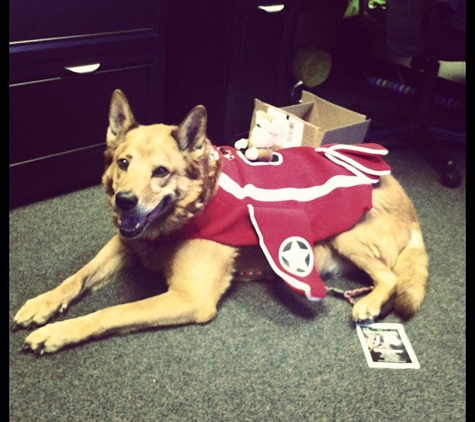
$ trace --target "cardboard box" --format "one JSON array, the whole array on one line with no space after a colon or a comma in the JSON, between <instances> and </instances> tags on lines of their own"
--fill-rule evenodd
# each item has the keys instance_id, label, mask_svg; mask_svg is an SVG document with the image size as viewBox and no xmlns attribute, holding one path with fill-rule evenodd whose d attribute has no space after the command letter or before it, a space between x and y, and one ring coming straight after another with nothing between
<instances>
[{"instance_id":1,"label":"cardboard box","mask_svg":"<svg viewBox=\"0 0 475 422\"><path fill-rule=\"evenodd\" d=\"M329 102L307 91L303 91L300 103L280 108L255 99L255 105L250 128L250 132L257 123L256 112L260 110L272 116L286 121L286 126L283 144L279 147L298 146L302 145L316 147L326 143L334 143L351 144L363 142L370 123L366 116Z\"/></svg>"}]
</instances>

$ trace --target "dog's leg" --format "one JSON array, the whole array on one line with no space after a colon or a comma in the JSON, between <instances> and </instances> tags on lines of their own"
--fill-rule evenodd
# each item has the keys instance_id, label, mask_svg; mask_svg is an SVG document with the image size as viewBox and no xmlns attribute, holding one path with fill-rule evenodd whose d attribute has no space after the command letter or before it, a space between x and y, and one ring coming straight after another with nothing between
<instances>
[{"instance_id":1,"label":"dog's leg","mask_svg":"<svg viewBox=\"0 0 475 422\"><path fill-rule=\"evenodd\" d=\"M63 313L71 302L89 289L95 289L112 280L115 274L132 262L132 258L129 252L124 246L117 236L114 236L91 261L76 273L68 278L57 287L49 291L27 301L16 314L14 318L14 322L17 327L23 327L27 328L31 326L42 325L58 313Z\"/></svg>"},{"instance_id":2,"label":"dog's leg","mask_svg":"<svg viewBox=\"0 0 475 422\"><path fill-rule=\"evenodd\" d=\"M194 247L184 246L175 251L172 263L166 272L169 277L169 290L164 294L127 304L123 304L100 310L85 316L49 324L31 333L25 340L26 347L40 354L55 352L69 345L73 345L88 339L101 337L107 335L128 333L155 327L194 323L206 323L216 315L218 301L231 282L235 252L234 248L220 245L218 249L208 244L213 242L197 240Z\"/></svg>"},{"instance_id":3,"label":"dog's leg","mask_svg":"<svg viewBox=\"0 0 475 422\"><path fill-rule=\"evenodd\" d=\"M374 289L366 296L357 301L354 305L352 312L353 321L372 321L380 315L383 305L393 296L396 291L397 281L397 276L386 266L382 263L379 263L369 268L364 269L372 279L374 283Z\"/></svg>"},{"instance_id":4,"label":"dog's leg","mask_svg":"<svg viewBox=\"0 0 475 422\"><path fill-rule=\"evenodd\" d=\"M378 317L384 304L395 294L399 277L391 270L388 260L376 245L372 245L363 237L359 238L350 232L346 232L336 237L331 243L333 247L353 264L368 274L374 283L374 289L367 295L356 302L353 307L352 316L355 321L371 321ZM397 257L397 251L393 254Z\"/></svg>"}]
</instances>

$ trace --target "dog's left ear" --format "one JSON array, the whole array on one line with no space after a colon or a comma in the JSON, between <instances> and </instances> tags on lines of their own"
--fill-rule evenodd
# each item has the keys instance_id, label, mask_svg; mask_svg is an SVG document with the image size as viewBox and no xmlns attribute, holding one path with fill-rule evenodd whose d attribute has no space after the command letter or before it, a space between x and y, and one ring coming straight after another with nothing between
<instances>
[{"instance_id":1,"label":"dog's left ear","mask_svg":"<svg viewBox=\"0 0 475 422\"><path fill-rule=\"evenodd\" d=\"M182 151L199 149L203 144L206 139L207 113L206 108L202 105L197 105L191 110L173 134L177 142L179 147Z\"/></svg>"}]
</instances>

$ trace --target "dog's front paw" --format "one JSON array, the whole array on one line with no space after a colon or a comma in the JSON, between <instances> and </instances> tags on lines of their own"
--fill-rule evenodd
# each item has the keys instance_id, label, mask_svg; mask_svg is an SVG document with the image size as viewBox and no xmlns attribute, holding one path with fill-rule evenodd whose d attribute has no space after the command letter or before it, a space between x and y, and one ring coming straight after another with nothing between
<instances>
[{"instance_id":1,"label":"dog's front paw","mask_svg":"<svg viewBox=\"0 0 475 422\"><path fill-rule=\"evenodd\" d=\"M46 353L53 353L58 351L68 345L79 342L81 339L78 335L79 329L78 331L73 319L48 324L30 333L25 339L24 345L22 349L25 352L33 352L38 355L42 355Z\"/></svg>"},{"instance_id":2,"label":"dog's front paw","mask_svg":"<svg viewBox=\"0 0 475 422\"><path fill-rule=\"evenodd\" d=\"M370 321L374 321L381 313L381 308L382 304L378 301L376 301L371 297L371 293L369 295L359 300L355 303L353 307L352 314L353 320L357 322Z\"/></svg>"},{"instance_id":3,"label":"dog's front paw","mask_svg":"<svg viewBox=\"0 0 475 422\"><path fill-rule=\"evenodd\" d=\"M14 316L14 323L16 327L28 328L43 325L56 314L65 312L67 308L67 303L61 303L53 292L47 292L27 301Z\"/></svg>"}]
</instances>

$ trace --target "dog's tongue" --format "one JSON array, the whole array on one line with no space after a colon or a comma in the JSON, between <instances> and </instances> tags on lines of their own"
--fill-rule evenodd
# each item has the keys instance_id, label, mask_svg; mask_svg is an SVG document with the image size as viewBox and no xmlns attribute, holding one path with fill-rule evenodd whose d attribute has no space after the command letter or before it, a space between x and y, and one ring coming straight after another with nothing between
<instances>
[{"instance_id":1,"label":"dog's tongue","mask_svg":"<svg viewBox=\"0 0 475 422\"><path fill-rule=\"evenodd\" d=\"M134 237L140 234L143 230L145 226L146 217L122 216L119 221L121 234L126 237Z\"/></svg>"}]
</instances>

